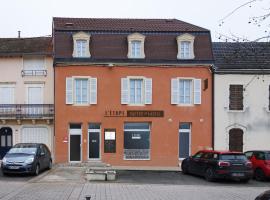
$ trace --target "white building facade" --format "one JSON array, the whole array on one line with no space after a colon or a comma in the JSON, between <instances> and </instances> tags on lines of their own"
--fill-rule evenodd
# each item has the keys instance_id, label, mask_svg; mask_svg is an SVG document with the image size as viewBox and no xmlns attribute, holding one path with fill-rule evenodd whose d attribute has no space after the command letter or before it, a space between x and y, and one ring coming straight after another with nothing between
<instances>
[{"instance_id":1,"label":"white building facade","mask_svg":"<svg viewBox=\"0 0 270 200\"><path fill-rule=\"evenodd\" d=\"M42 37L40 38L4 38L0 39L0 125L0 160L12 146L17 143L32 143L45 143L53 153L53 144L54 138L53 134L54 104L54 85L52 49L51 38Z\"/></svg>"},{"instance_id":2,"label":"white building facade","mask_svg":"<svg viewBox=\"0 0 270 200\"><path fill-rule=\"evenodd\" d=\"M220 150L242 151L253 150L265 150L270 148L270 100L270 86L269 63L269 59L268 52L270 48L269 44L261 43L256 44L230 43L213 43L213 49L216 61L214 79L214 94L214 148ZM258 52L257 56L255 52Z\"/></svg>"}]
</instances>

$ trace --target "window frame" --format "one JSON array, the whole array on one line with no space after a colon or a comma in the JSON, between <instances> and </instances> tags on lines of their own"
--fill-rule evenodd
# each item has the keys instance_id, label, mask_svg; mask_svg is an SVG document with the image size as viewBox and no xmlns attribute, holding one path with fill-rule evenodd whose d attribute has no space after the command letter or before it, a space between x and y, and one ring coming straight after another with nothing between
<instances>
[{"instance_id":1,"label":"window frame","mask_svg":"<svg viewBox=\"0 0 270 200\"><path fill-rule=\"evenodd\" d=\"M75 58L89 58L91 57L90 50L90 41L91 35L85 32L81 32L83 31L79 32L78 32L72 35L73 39L73 52L72 56ZM77 50L77 41L78 41L81 40L86 41L85 54L84 56L79 56Z\"/></svg>"},{"instance_id":2,"label":"window frame","mask_svg":"<svg viewBox=\"0 0 270 200\"><path fill-rule=\"evenodd\" d=\"M145 81L145 77L127 77L128 79L128 89L129 101L128 105L135 106L140 106L145 105ZM142 88L141 86L141 103L136 103L136 88L137 90L136 85L134 89L135 91L135 102L133 103L131 103L131 87L130 85L132 80L137 81L135 80L139 80L143 81L141 83Z\"/></svg>"},{"instance_id":3,"label":"window frame","mask_svg":"<svg viewBox=\"0 0 270 200\"><path fill-rule=\"evenodd\" d=\"M228 110L231 112L244 112L246 108L245 103L244 84L240 83L233 83L229 84L228 92L229 90L228 99ZM242 100L241 104L242 102L242 109L232 109L231 107L232 101L231 103L232 96L231 98L231 86L242 86L242 97L240 98L242 98L241 102ZM234 98L235 98L237 97L232 97Z\"/></svg>"},{"instance_id":4,"label":"window frame","mask_svg":"<svg viewBox=\"0 0 270 200\"><path fill-rule=\"evenodd\" d=\"M144 46L145 40L145 36L139 33L134 33L127 36L129 37L127 37L128 43L128 52L127 57L130 59L144 59L145 57ZM141 42L140 49L140 55L136 56L134 56L133 52L132 43L134 42Z\"/></svg>"},{"instance_id":5,"label":"window frame","mask_svg":"<svg viewBox=\"0 0 270 200\"><path fill-rule=\"evenodd\" d=\"M88 78L77 77L73 79L73 87L74 103L76 105L88 105L89 103L89 95L90 97L89 92L90 91L89 84L90 86L89 82L89 78ZM86 103L83 103L83 91L82 82L81 83L80 93L81 97L81 102L79 102L81 103L77 102L77 92L76 83L77 85L76 81L80 81L78 80L83 81L87 81L87 85L86 92L87 96Z\"/></svg>"},{"instance_id":6,"label":"window frame","mask_svg":"<svg viewBox=\"0 0 270 200\"><path fill-rule=\"evenodd\" d=\"M193 95L194 91L194 81L193 79L185 78L180 78L178 79L179 83L179 100L178 105L183 106L190 106L194 104L194 98L193 100L194 94ZM190 81L190 92L189 90L190 96L190 102L188 103L181 103L181 89L180 85L181 81ZM185 94L185 83L184 85L183 91L184 93L184 102L186 97Z\"/></svg>"},{"instance_id":7,"label":"window frame","mask_svg":"<svg viewBox=\"0 0 270 200\"><path fill-rule=\"evenodd\" d=\"M185 34L182 34L176 37L178 49L177 59L181 60L185 60L194 59L195 57L194 48L194 44L195 36L187 33L183 33ZM189 57L182 57L182 51L181 47L182 42L190 42L189 55Z\"/></svg>"}]
</instances>

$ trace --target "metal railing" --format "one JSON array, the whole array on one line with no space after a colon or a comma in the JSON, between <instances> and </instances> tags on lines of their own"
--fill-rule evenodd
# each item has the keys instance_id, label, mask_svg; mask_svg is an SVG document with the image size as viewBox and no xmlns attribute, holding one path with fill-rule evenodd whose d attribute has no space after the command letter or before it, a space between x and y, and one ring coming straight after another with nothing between
<instances>
[{"instance_id":1,"label":"metal railing","mask_svg":"<svg viewBox=\"0 0 270 200\"><path fill-rule=\"evenodd\" d=\"M47 76L47 70L22 70L21 73L22 77L27 76Z\"/></svg>"},{"instance_id":2,"label":"metal railing","mask_svg":"<svg viewBox=\"0 0 270 200\"><path fill-rule=\"evenodd\" d=\"M54 116L54 105L52 104L0 104L0 118L5 119L10 118L21 119L25 118L29 119L44 118L53 118Z\"/></svg>"},{"instance_id":3,"label":"metal railing","mask_svg":"<svg viewBox=\"0 0 270 200\"><path fill-rule=\"evenodd\" d=\"M150 158L150 149L124 149L124 159L127 160L149 160Z\"/></svg>"}]
</instances>

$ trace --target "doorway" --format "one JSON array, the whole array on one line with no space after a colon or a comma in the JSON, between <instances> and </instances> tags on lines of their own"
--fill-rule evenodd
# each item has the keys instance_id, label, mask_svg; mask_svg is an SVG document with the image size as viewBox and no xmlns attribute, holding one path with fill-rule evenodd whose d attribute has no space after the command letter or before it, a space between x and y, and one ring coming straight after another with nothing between
<instances>
[{"instance_id":1,"label":"doorway","mask_svg":"<svg viewBox=\"0 0 270 200\"><path fill-rule=\"evenodd\" d=\"M11 148L13 144L12 139L12 129L8 127L4 127L0 129L0 159L2 159L10 149Z\"/></svg>"},{"instance_id":2,"label":"doorway","mask_svg":"<svg viewBox=\"0 0 270 200\"><path fill-rule=\"evenodd\" d=\"M243 152L243 130L239 129L231 129L229 132L229 150L232 151Z\"/></svg>"},{"instance_id":3,"label":"doorway","mask_svg":"<svg viewBox=\"0 0 270 200\"><path fill-rule=\"evenodd\" d=\"M99 160L100 158L100 124L92 123L90 125L89 123L88 134L88 159L91 160Z\"/></svg>"},{"instance_id":4,"label":"doorway","mask_svg":"<svg viewBox=\"0 0 270 200\"><path fill-rule=\"evenodd\" d=\"M81 124L70 124L69 137L69 161L72 162L81 162L81 139L82 135Z\"/></svg>"}]
</instances>

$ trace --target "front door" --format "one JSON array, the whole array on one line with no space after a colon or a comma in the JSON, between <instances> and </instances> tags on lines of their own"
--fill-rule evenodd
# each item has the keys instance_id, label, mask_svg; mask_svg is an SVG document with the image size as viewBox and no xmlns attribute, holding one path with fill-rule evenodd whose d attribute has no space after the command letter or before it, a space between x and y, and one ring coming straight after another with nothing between
<instances>
[{"instance_id":1,"label":"front door","mask_svg":"<svg viewBox=\"0 0 270 200\"><path fill-rule=\"evenodd\" d=\"M8 127L4 127L0 129L0 158L1 160L10 149L12 146L12 129Z\"/></svg>"},{"instance_id":2,"label":"front door","mask_svg":"<svg viewBox=\"0 0 270 200\"><path fill-rule=\"evenodd\" d=\"M243 131L240 129L231 129L229 132L229 150L232 151L243 152Z\"/></svg>"},{"instance_id":3,"label":"front door","mask_svg":"<svg viewBox=\"0 0 270 200\"><path fill-rule=\"evenodd\" d=\"M100 133L98 132L89 132L89 159L99 159L100 157Z\"/></svg>"},{"instance_id":4,"label":"front door","mask_svg":"<svg viewBox=\"0 0 270 200\"><path fill-rule=\"evenodd\" d=\"M190 155L190 144L191 144L190 140L191 128L190 123L180 123L179 132L179 159L183 159L189 157Z\"/></svg>"},{"instance_id":5,"label":"front door","mask_svg":"<svg viewBox=\"0 0 270 200\"><path fill-rule=\"evenodd\" d=\"M70 135L70 161L73 162L80 162L81 160L81 135Z\"/></svg>"}]
</instances>

